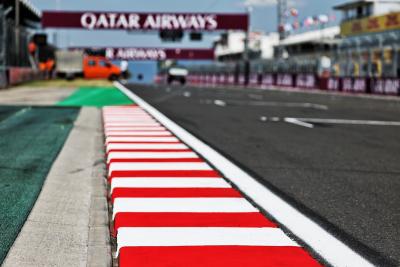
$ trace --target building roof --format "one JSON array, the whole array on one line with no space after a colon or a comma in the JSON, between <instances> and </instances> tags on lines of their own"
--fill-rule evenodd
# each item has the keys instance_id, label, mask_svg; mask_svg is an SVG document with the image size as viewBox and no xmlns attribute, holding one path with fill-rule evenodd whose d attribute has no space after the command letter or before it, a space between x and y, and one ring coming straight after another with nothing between
<instances>
[{"instance_id":1,"label":"building roof","mask_svg":"<svg viewBox=\"0 0 400 267\"><path fill-rule=\"evenodd\" d=\"M343 10L352 9L357 7L367 5L365 4L370 4L376 1L374 0L358 0L356 1L352 1L335 6L334 7L335 10Z\"/></svg>"},{"instance_id":2,"label":"building roof","mask_svg":"<svg viewBox=\"0 0 400 267\"><path fill-rule=\"evenodd\" d=\"M331 27L320 30L310 31L298 34L292 35L288 37L280 42L280 45L285 46L311 42L315 42L326 43L331 41L335 39L340 33L340 27L336 26L332 27Z\"/></svg>"}]
</instances>

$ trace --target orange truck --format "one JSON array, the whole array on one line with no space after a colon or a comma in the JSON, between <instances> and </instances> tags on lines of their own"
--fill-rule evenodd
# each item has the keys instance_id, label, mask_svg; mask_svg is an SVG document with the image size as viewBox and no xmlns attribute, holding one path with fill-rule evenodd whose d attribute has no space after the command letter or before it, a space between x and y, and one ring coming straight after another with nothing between
<instances>
[{"instance_id":1,"label":"orange truck","mask_svg":"<svg viewBox=\"0 0 400 267\"><path fill-rule=\"evenodd\" d=\"M106 58L102 56L87 55L82 51L60 50L56 52L56 72L59 77L64 77L69 80L72 80L77 77L83 77L86 79L102 79L117 80L122 76L122 72L120 68L116 65L111 62Z\"/></svg>"}]
</instances>

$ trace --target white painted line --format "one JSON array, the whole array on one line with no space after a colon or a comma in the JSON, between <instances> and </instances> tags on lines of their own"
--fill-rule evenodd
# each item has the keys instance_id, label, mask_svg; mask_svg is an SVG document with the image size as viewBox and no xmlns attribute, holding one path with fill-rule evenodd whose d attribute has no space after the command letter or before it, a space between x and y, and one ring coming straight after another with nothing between
<instances>
[{"instance_id":1,"label":"white painted line","mask_svg":"<svg viewBox=\"0 0 400 267\"><path fill-rule=\"evenodd\" d=\"M212 212L236 212L240 213L253 212L257 212L259 211L244 198L116 198L113 207L113 220L116 214L120 212L191 212L195 213Z\"/></svg>"},{"instance_id":2,"label":"white painted line","mask_svg":"<svg viewBox=\"0 0 400 267\"><path fill-rule=\"evenodd\" d=\"M400 126L400 122L398 121L384 121L364 120L357 120L337 119L330 119L310 118L298 118L296 119L305 122L316 123L337 124L361 125L382 126Z\"/></svg>"},{"instance_id":3,"label":"white painted line","mask_svg":"<svg viewBox=\"0 0 400 267\"><path fill-rule=\"evenodd\" d=\"M237 166L213 149L201 141L154 108L142 99L117 82L113 84L171 131L184 142L188 144L197 152L209 161L243 192L278 221L309 246L330 264L339 267L358 266L366 267L375 266L367 260L328 232L319 225L296 209Z\"/></svg>"},{"instance_id":4,"label":"white painted line","mask_svg":"<svg viewBox=\"0 0 400 267\"><path fill-rule=\"evenodd\" d=\"M283 231L278 228L260 228L208 227L124 227L119 228L117 237L118 243L117 253L122 247L151 246L239 246L262 246L285 247L299 247L296 243L286 236Z\"/></svg>"},{"instance_id":5,"label":"white painted line","mask_svg":"<svg viewBox=\"0 0 400 267\"><path fill-rule=\"evenodd\" d=\"M198 158L197 154L193 152L110 152L108 155L107 162L109 162L113 159L170 159L189 158Z\"/></svg>"},{"instance_id":6,"label":"white painted line","mask_svg":"<svg viewBox=\"0 0 400 267\"><path fill-rule=\"evenodd\" d=\"M232 188L224 179L220 178L114 178L111 183L111 194L115 188Z\"/></svg>"},{"instance_id":7,"label":"white painted line","mask_svg":"<svg viewBox=\"0 0 400 267\"><path fill-rule=\"evenodd\" d=\"M179 142L179 138L178 140L177 138L172 136L173 137L107 137L106 139L106 143L114 142L118 143L119 142L153 142L162 143L175 142Z\"/></svg>"},{"instance_id":8,"label":"white painted line","mask_svg":"<svg viewBox=\"0 0 400 267\"><path fill-rule=\"evenodd\" d=\"M225 101L220 100L216 100L215 99L214 104L218 106L225 107L227 105Z\"/></svg>"},{"instance_id":9,"label":"white painted line","mask_svg":"<svg viewBox=\"0 0 400 267\"><path fill-rule=\"evenodd\" d=\"M207 163L199 162L194 162L196 163L190 162L191 163L183 162L172 162L174 163L169 162L153 163L140 162L136 163L114 162L115 163L110 163L109 168L109 175L111 175L113 171L140 171L138 170L147 171L161 170L165 171L172 170L176 171L181 170L213 170Z\"/></svg>"},{"instance_id":10,"label":"white painted line","mask_svg":"<svg viewBox=\"0 0 400 267\"><path fill-rule=\"evenodd\" d=\"M160 150L164 149L179 150L183 150L188 149L188 147L182 143L174 144L131 144L117 143L107 144L107 152L111 150Z\"/></svg>"},{"instance_id":11,"label":"white painted line","mask_svg":"<svg viewBox=\"0 0 400 267\"><path fill-rule=\"evenodd\" d=\"M294 124L300 126L308 128L314 128L314 125L309 123L304 122L300 120L293 118L285 118L284 121L288 123Z\"/></svg>"}]
</instances>

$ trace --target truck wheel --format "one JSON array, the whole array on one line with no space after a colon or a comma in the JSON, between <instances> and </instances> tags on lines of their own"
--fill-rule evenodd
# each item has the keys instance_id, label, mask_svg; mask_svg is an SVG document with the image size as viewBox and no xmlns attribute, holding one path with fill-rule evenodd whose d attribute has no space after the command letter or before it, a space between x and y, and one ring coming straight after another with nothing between
<instances>
[{"instance_id":1,"label":"truck wheel","mask_svg":"<svg viewBox=\"0 0 400 267\"><path fill-rule=\"evenodd\" d=\"M186 79L185 78L181 78L180 81L180 82L182 86L186 84Z\"/></svg>"},{"instance_id":2,"label":"truck wheel","mask_svg":"<svg viewBox=\"0 0 400 267\"><path fill-rule=\"evenodd\" d=\"M112 81L116 81L118 78L118 76L114 74L113 74L109 76L109 80Z\"/></svg>"},{"instance_id":3,"label":"truck wheel","mask_svg":"<svg viewBox=\"0 0 400 267\"><path fill-rule=\"evenodd\" d=\"M65 77L67 81L73 81L75 78L75 74L71 73L73 74L66 74L66 77Z\"/></svg>"}]
</instances>

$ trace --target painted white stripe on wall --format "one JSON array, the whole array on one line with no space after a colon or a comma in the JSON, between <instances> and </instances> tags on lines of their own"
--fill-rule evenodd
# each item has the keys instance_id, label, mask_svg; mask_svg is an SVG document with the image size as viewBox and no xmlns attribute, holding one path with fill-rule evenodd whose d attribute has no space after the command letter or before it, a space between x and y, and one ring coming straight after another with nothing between
<instances>
[{"instance_id":1,"label":"painted white stripe on wall","mask_svg":"<svg viewBox=\"0 0 400 267\"><path fill-rule=\"evenodd\" d=\"M240 213L251 212L257 212L259 211L244 198L116 198L113 207L113 220L118 212L193 212L197 213L206 212L236 212Z\"/></svg>"},{"instance_id":2,"label":"painted white stripe on wall","mask_svg":"<svg viewBox=\"0 0 400 267\"><path fill-rule=\"evenodd\" d=\"M106 139L106 143L115 142L157 142L161 143L166 142L180 142L178 141L180 140L175 137L107 137Z\"/></svg>"},{"instance_id":3,"label":"painted white stripe on wall","mask_svg":"<svg viewBox=\"0 0 400 267\"><path fill-rule=\"evenodd\" d=\"M108 155L107 162L109 162L113 159L168 159L187 158L198 158L197 154L193 152L110 152Z\"/></svg>"},{"instance_id":4,"label":"painted white stripe on wall","mask_svg":"<svg viewBox=\"0 0 400 267\"><path fill-rule=\"evenodd\" d=\"M220 178L149 178L114 178L111 183L111 194L115 188L232 188L224 179Z\"/></svg>"},{"instance_id":5,"label":"painted white stripe on wall","mask_svg":"<svg viewBox=\"0 0 400 267\"><path fill-rule=\"evenodd\" d=\"M307 217L248 174L219 153L181 127L136 95L117 82L113 84L134 101L165 126L184 142L188 144L197 152L209 161L231 181L256 203L274 217L278 221L285 226L315 251L331 265L341 267L355 266L370 267L375 266L344 243L332 235L311 219Z\"/></svg>"},{"instance_id":6,"label":"painted white stripe on wall","mask_svg":"<svg viewBox=\"0 0 400 267\"><path fill-rule=\"evenodd\" d=\"M265 246L288 247L298 247L298 244L285 235L283 231L278 228L250 228L212 227L208 228L204 227L122 227L118 229L117 241L118 239L118 250L123 247L148 246Z\"/></svg>"},{"instance_id":7,"label":"painted white stripe on wall","mask_svg":"<svg viewBox=\"0 0 400 267\"><path fill-rule=\"evenodd\" d=\"M186 163L176 162L170 163L172 162L152 163L127 163L113 162L115 163L110 163L109 168L109 176L114 171L154 171L158 170L162 171L175 170L213 170L207 163L198 162L200 163Z\"/></svg>"},{"instance_id":8,"label":"painted white stripe on wall","mask_svg":"<svg viewBox=\"0 0 400 267\"><path fill-rule=\"evenodd\" d=\"M181 150L188 149L188 147L182 143L178 144L123 144L113 143L108 145L107 146L107 151L114 150L128 150L155 149L168 149Z\"/></svg>"}]
</instances>

